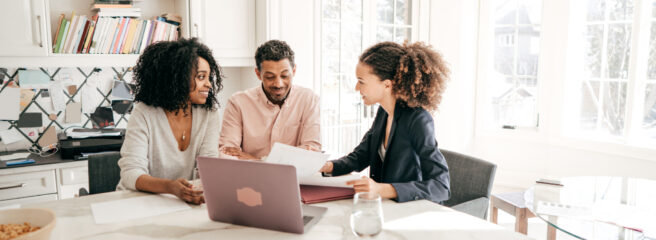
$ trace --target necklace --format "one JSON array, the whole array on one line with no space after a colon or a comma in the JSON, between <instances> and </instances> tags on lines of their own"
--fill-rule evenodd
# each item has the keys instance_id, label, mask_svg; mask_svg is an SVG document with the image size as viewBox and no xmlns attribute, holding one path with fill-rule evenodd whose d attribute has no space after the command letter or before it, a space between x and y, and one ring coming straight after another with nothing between
<instances>
[{"instance_id":1,"label":"necklace","mask_svg":"<svg viewBox=\"0 0 656 240\"><path fill-rule=\"evenodd\" d=\"M185 135L186 130L183 130L182 137L182 142L184 143L186 138Z\"/></svg>"}]
</instances>

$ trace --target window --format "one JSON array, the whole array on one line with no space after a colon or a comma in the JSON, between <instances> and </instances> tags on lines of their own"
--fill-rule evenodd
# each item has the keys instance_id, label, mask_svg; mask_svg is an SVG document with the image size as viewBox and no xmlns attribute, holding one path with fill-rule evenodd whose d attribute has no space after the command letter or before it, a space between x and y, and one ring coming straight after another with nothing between
<instances>
[{"instance_id":1,"label":"window","mask_svg":"<svg viewBox=\"0 0 656 240\"><path fill-rule=\"evenodd\" d=\"M577 132L592 138L613 140L623 142L640 142L644 140L656 140L656 67L655 16L653 11L656 1L614 0L587 0L582 4L574 5L572 11L578 11L585 16L575 18L571 23L572 27L581 29L582 35L579 39L581 48L574 49L575 63L578 69L573 75L573 80L578 82L574 107L576 108L573 116L569 116L568 126Z\"/></svg>"},{"instance_id":2,"label":"window","mask_svg":"<svg viewBox=\"0 0 656 240\"><path fill-rule=\"evenodd\" d=\"M485 123L486 127L499 128L534 127L538 126L538 113L537 109L538 93L538 60L540 53L540 46L541 0L496 0L491 2L489 15L485 15L480 19L488 19L489 24L483 25L489 28L482 30L482 34L488 34L494 37L485 42L482 49L489 51L491 57L484 60L483 65L490 66L484 70L485 76L484 89L486 98L484 104L486 119Z\"/></svg>"},{"instance_id":3,"label":"window","mask_svg":"<svg viewBox=\"0 0 656 240\"><path fill-rule=\"evenodd\" d=\"M321 63L320 86L322 117L322 141L323 149L331 153L342 154L349 153L361 140L363 135L370 127L377 109L377 106L364 106L360 95L355 89L356 80L355 69L359 56L364 49L379 41L395 41L401 43L407 39L412 41L416 39L417 9L416 3L422 0L321 0L321 52L318 57Z\"/></svg>"}]
</instances>

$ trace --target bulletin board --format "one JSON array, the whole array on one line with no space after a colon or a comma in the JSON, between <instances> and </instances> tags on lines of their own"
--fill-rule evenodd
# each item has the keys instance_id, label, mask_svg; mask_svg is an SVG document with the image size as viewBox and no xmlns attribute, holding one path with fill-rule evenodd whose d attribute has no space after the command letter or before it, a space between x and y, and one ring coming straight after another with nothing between
<instances>
[{"instance_id":1,"label":"bulletin board","mask_svg":"<svg viewBox=\"0 0 656 240\"><path fill-rule=\"evenodd\" d=\"M97 85L93 86L88 84L91 79L99 74L105 75L106 80L110 75L109 80L120 81L127 83L131 82L131 68L127 67L120 67L102 68L98 67L90 68L65 68L67 74L74 75L77 80L73 82L76 87L76 91L72 92L65 88L63 90L67 105L71 103L81 102L81 97L77 96L83 91L93 91L98 103L96 108L103 107L111 107L112 103L110 97L112 93L112 88L102 88ZM65 111L48 111L48 106L44 106L37 101L44 94L49 95L48 89L35 89L35 94L19 114L21 117L28 112L42 112L44 121L43 125L38 132L38 136L29 136L23 129L19 128L18 120L0 120L8 123L8 128L0 130L8 130L15 129L23 138L27 140L32 147L39 147L38 143L41 138L45 130L53 125L58 132L72 125L63 123ZM28 70L24 68L8 69L2 68L0 72L2 83L0 90L0 96L11 85L17 86L20 85L17 78L20 70ZM50 79L50 81L55 82L59 74L63 72L62 68L39 68L30 70L39 70L46 74ZM114 126L119 127L126 126L129 117L129 113L118 114L114 111ZM82 112L85 119L74 125L77 127L88 128L94 128L91 119L91 114Z\"/></svg>"}]
</instances>

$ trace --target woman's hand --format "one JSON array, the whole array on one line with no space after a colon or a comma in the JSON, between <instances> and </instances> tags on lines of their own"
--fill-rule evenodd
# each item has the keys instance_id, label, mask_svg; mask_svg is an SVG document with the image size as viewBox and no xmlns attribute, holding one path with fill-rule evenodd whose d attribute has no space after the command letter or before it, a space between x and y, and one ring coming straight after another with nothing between
<instances>
[{"instance_id":1,"label":"woman's hand","mask_svg":"<svg viewBox=\"0 0 656 240\"><path fill-rule=\"evenodd\" d=\"M332 173L333 169L333 163L330 161L329 161L325 163L323 167L319 170L319 172L326 173Z\"/></svg>"},{"instance_id":2,"label":"woman's hand","mask_svg":"<svg viewBox=\"0 0 656 240\"><path fill-rule=\"evenodd\" d=\"M222 151L223 153L228 155L235 156L240 159L245 160L258 160L260 159L256 157L242 151L241 150L241 149L234 147L226 147L222 149Z\"/></svg>"},{"instance_id":3,"label":"woman's hand","mask_svg":"<svg viewBox=\"0 0 656 240\"><path fill-rule=\"evenodd\" d=\"M201 204L205 202L202 190L193 190L193 185L183 178L178 178L180 179L170 181L167 186L168 192L176 196L186 202L194 204Z\"/></svg>"},{"instance_id":4,"label":"woman's hand","mask_svg":"<svg viewBox=\"0 0 656 240\"><path fill-rule=\"evenodd\" d=\"M353 180L347 182L346 185L352 185L356 193L363 192L368 192L377 193L383 198L396 198L397 196L396 191L391 184L382 183L378 183L369 177L363 176L361 179Z\"/></svg>"}]
</instances>

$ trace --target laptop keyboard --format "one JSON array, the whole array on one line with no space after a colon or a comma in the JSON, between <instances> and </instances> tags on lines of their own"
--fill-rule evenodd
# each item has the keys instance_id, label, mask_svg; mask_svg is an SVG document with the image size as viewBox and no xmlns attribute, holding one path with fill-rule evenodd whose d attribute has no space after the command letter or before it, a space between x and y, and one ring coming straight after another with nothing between
<instances>
[{"instance_id":1,"label":"laptop keyboard","mask_svg":"<svg viewBox=\"0 0 656 240\"><path fill-rule=\"evenodd\" d=\"M311 221L314 217L310 216L303 216L303 224L305 225Z\"/></svg>"}]
</instances>

